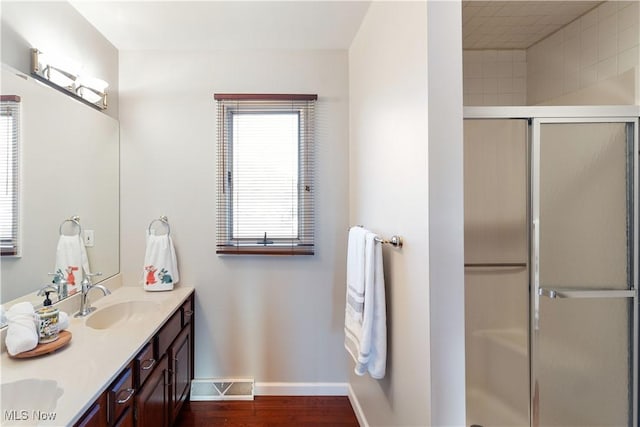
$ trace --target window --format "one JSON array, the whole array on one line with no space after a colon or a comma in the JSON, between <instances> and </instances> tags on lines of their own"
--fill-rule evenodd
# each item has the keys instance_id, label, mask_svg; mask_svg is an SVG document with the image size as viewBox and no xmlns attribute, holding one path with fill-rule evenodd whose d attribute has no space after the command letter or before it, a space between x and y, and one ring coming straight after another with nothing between
<instances>
[{"instance_id":1,"label":"window","mask_svg":"<svg viewBox=\"0 0 640 427\"><path fill-rule=\"evenodd\" d=\"M18 156L18 152L20 120L20 97L12 95L1 95L0 100L0 218L0 252L2 256L18 255Z\"/></svg>"},{"instance_id":2,"label":"window","mask_svg":"<svg viewBox=\"0 0 640 427\"><path fill-rule=\"evenodd\" d=\"M218 147L218 195L217 254L247 254L312 255L314 251L313 175L314 106L318 95L258 95L216 94L217 105Z\"/></svg>"}]
</instances>

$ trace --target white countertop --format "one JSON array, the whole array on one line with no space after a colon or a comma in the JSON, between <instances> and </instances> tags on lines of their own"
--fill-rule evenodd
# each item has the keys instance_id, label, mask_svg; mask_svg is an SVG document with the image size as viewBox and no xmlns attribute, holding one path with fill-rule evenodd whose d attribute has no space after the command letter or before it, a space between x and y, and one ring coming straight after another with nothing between
<instances>
[{"instance_id":1,"label":"white countertop","mask_svg":"<svg viewBox=\"0 0 640 427\"><path fill-rule=\"evenodd\" d=\"M179 287L167 292L146 292L140 287L121 287L92 304L98 309L125 301L151 301L159 306L141 320L100 330L85 326L86 318L75 318L71 315L68 331L72 333L72 340L68 345L51 354L29 359L11 359L5 351L0 358L0 380L2 384L0 414L0 425L31 425L64 426L71 425L79 419L146 343L150 340L160 327L193 291L193 287Z\"/></svg>"}]
</instances>

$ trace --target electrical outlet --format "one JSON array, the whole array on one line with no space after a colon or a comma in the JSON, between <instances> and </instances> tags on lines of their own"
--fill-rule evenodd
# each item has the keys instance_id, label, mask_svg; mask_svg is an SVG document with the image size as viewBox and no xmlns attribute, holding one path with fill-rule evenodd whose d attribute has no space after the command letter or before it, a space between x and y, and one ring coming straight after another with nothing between
<instances>
[{"instance_id":1,"label":"electrical outlet","mask_svg":"<svg viewBox=\"0 0 640 427\"><path fill-rule=\"evenodd\" d=\"M88 230L84 230L84 243L85 247L93 247L95 242L94 231L95 230L90 230L86 229Z\"/></svg>"}]
</instances>

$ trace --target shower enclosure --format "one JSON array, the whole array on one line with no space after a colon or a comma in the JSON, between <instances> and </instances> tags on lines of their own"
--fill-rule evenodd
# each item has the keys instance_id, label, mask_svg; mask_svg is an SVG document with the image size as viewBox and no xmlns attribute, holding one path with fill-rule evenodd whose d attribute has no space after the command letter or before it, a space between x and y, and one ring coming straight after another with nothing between
<instances>
[{"instance_id":1,"label":"shower enclosure","mask_svg":"<svg viewBox=\"0 0 640 427\"><path fill-rule=\"evenodd\" d=\"M464 129L465 213L465 274L467 425L492 426L637 426L638 422L638 343L637 273L638 269L638 107L466 107Z\"/></svg>"}]
</instances>

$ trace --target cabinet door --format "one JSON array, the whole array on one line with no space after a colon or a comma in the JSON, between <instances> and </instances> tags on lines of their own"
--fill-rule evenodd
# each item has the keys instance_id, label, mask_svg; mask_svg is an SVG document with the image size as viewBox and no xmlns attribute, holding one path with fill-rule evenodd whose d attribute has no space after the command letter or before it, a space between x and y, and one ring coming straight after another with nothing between
<instances>
[{"instance_id":1,"label":"cabinet door","mask_svg":"<svg viewBox=\"0 0 640 427\"><path fill-rule=\"evenodd\" d=\"M171 370L173 374L171 422L174 422L181 408L184 401L188 399L190 389L191 373L191 333L189 327L185 327L174 342L169 349L169 355L172 366Z\"/></svg>"},{"instance_id":2,"label":"cabinet door","mask_svg":"<svg viewBox=\"0 0 640 427\"><path fill-rule=\"evenodd\" d=\"M131 408L127 408L125 412L123 413L121 417L114 426L115 427L134 427L134 414L133 407L129 407Z\"/></svg>"},{"instance_id":3,"label":"cabinet door","mask_svg":"<svg viewBox=\"0 0 640 427\"><path fill-rule=\"evenodd\" d=\"M103 393L94 404L83 416L80 421L75 424L76 427L107 427L106 394Z\"/></svg>"},{"instance_id":4,"label":"cabinet door","mask_svg":"<svg viewBox=\"0 0 640 427\"><path fill-rule=\"evenodd\" d=\"M168 362L167 357L163 357L156 367L147 379L143 387L139 390L136 400L137 422L137 426L160 427L167 427L169 424L169 383L167 380L168 372Z\"/></svg>"},{"instance_id":5,"label":"cabinet door","mask_svg":"<svg viewBox=\"0 0 640 427\"><path fill-rule=\"evenodd\" d=\"M114 383L112 384L107 393L108 403L108 421L109 425L115 425L125 411L133 406L135 390L133 387L133 377L131 368L127 367Z\"/></svg>"}]
</instances>

